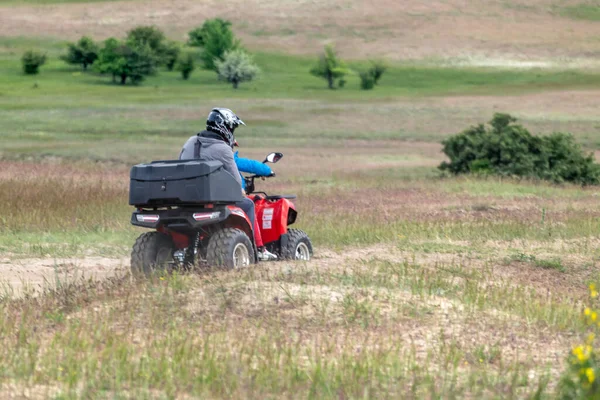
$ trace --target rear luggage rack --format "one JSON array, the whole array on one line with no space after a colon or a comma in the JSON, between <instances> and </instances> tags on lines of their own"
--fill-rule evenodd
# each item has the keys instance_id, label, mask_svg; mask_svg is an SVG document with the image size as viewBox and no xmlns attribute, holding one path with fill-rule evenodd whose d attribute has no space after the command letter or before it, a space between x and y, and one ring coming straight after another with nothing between
<instances>
[{"instance_id":1,"label":"rear luggage rack","mask_svg":"<svg viewBox=\"0 0 600 400\"><path fill-rule=\"evenodd\" d=\"M140 164L132 167L130 174L130 193L129 204L139 208L161 208L165 207L198 206L213 204L232 204L242 200L242 196L239 184L235 178L223 168L222 162L216 161L185 160L169 160L165 161L156 161L146 164Z\"/></svg>"}]
</instances>

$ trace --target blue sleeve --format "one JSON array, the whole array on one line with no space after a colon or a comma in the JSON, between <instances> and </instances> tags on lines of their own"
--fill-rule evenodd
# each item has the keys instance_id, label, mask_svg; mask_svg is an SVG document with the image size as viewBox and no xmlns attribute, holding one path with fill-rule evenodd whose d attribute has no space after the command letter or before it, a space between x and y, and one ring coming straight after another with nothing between
<instances>
[{"instance_id":1,"label":"blue sleeve","mask_svg":"<svg viewBox=\"0 0 600 400\"><path fill-rule=\"evenodd\" d=\"M234 158L239 171L241 172L250 173L261 176L268 176L272 174L271 168L267 165L258 161L253 160L239 157L236 151Z\"/></svg>"}]
</instances>

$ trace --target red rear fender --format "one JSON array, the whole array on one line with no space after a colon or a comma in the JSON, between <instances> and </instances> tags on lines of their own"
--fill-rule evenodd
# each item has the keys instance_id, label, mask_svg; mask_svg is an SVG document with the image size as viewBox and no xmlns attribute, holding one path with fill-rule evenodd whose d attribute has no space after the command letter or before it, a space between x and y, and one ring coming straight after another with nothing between
<instances>
[{"instance_id":1,"label":"red rear fender","mask_svg":"<svg viewBox=\"0 0 600 400\"><path fill-rule=\"evenodd\" d=\"M190 246L190 239L187 235L166 229L162 225L156 229L158 231L170 236L171 237L176 248L181 250L186 248Z\"/></svg>"},{"instance_id":2,"label":"red rear fender","mask_svg":"<svg viewBox=\"0 0 600 400\"><path fill-rule=\"evenodd\" d=\"M254 237L253 234L252 225L249 218L241 208L234 206L227 206L231 212L231 214L224 223L224 226L230 228L235 228L239 229L243 231L247 234L252 242Z\"/></svg>"}]
</instances>

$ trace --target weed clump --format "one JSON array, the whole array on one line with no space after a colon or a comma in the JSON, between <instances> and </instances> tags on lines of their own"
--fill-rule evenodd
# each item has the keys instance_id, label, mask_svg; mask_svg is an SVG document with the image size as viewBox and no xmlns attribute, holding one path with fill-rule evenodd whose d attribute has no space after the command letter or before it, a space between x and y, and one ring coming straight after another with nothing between
<instances>
[{"instance_id":1,"label":"weed clump","mask_svg":"<svg viewBox=\"0 0 600 400\"><path fill-rule=\"evenodd\" d=\"M496 113L490 123L491 129L481 124L467 129L443 141L443 151L449 158L451 162L443 162L438 168L456 174L472 173L531 178L551 181L556 183L569 182L585 185L596 185L600 183L600 165L596 164L592 154L586 155L570 133L555 133L545 136L534 136L522 126L515 123L517 119L507 114Z\"/></svg>"}]
</instances>

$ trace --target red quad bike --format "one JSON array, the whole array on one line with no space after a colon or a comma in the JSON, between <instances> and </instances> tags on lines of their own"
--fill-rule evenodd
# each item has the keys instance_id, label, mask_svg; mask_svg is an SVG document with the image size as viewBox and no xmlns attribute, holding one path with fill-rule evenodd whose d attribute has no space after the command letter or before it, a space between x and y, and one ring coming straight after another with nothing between
<instances>
[{"instance_id":1,"label":"red quad bike","mask_svg":"<svg viewBox=\"0 0 600 400\"><path fill-rule=\"evenodd\" d=\"M154 229L139 236L134 244L131 257L131 269L134 274L150 274L159 270L188 269L196 265L205 265L230 268L242 268L258 261L252 226L248 217L235 203L243 199L238 183L223 167L222 163L215 161L189 160L157 161L132 167L130 175L130 204L136 207L131 219L133 225ZM297 210L291 200L297 197L292 195L268 195L263 192L254 192L256 175L245 177L247 195L255 202L256 218L266 249L278 255L279 260L310 260L313 250L309 237L301 230L287 228L297 219ZM263 162L277 163L284 155L280 153L270 153Z\"/></svg>"}]
</instances>

